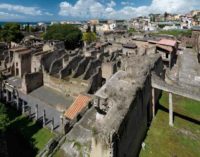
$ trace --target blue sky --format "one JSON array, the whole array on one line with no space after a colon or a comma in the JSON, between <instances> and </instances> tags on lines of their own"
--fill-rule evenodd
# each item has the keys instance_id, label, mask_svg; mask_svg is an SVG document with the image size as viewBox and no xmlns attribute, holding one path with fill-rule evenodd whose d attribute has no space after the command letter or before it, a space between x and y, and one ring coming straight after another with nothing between
<instances>
[{"instance_id":1,"label":"blue sky","mask_svg":"<svg viewBox=\"0 0 200 157\"><path fill-rule=\"evenodd\" d=\"M101 19L128 19L137 16L143 15L147 15L150 13L162 13L166 11L173 13L184 13L188 12L193 9L200 9L200 0L0 0L0 21L49 21L72 20L83 20L100 18Z\"/></svg>"}]
</instances>

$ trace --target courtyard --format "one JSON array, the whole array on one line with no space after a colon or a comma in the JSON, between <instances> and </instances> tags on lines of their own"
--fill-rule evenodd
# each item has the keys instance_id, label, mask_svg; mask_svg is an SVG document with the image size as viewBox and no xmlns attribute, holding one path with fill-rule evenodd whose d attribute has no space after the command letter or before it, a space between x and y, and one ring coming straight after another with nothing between
<instances>
[{"instance_id":1,"label":"courtyard","mask_svg":"<svg viewBox=\"0 0 200 157\"><path fill-rule=\"evenodd\" d=\"M51 139L56 135L46 128L42 128L42 125L41 125L30 119L16 112L16 110L11 107L6 106L6 109L9 120L5 134L5 138L9 157L17 157L15 156L25 157L29 156L30 157L36 156L46 145L49 141Z\"/></svg>"},{"instance_id":2,"label":"courtyard","mask_svg":"<svg viewBox=\"0 0 200 157\"><path fill-rule=\"evenodd\" d=\"M174 95L173 94L174 112L174 127L170 127L168 124L169 117L168 110L168 93L163 92L155 119L154 119L148 132L146 138L144 142L145 146L141 151L139 156L142 157L170 157L168 156L175 157L195 157L199 156L200 152L199 148L200 146L200 102L199 102L182 97Z\"/></svg>"}]
</instances>

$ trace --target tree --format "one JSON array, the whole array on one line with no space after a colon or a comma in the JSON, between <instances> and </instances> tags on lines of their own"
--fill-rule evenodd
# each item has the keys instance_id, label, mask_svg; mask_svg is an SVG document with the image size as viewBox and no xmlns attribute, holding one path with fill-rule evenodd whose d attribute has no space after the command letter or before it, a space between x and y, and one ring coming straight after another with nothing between
<instances>
[{"instance_id":1,"label":"tree","mask_svg":"<svg viewBox=\"0 0 200 157\"><path fill-rule=\"evenodd\" d=\"M93 32L96 33L96 25L93 25Z\"/></svg>"},{"instance_id":2,"label":"tree","mask_svg":"<svg viewBox=\"0 0 200 157\"><path fill-rule=\"evenodd\" d=\"M83 34L83 41L87 43L88 44L92 42L96 41L96 34L93 32L87 32Z\"/></svg>"},{"instance_id":3,"label":"tree","mask_svg":"<svg viewBox=\"0 0 200 157\"><path fill-rule=\"evenodd\" d=\"M167 21L167 18L169 14L166 12L164 14L164 21Z\"/></svg>"},{"instance_id":4,"label":"tree","mask_svg":"<svg viewBox=\"0 0 200 157\"><path fill-rule=\"evenodd\" d=\"M8 115L7 115L5 106L4 105L0 103L0 132L4 132L6 129L7 125L9 121Z\"/></svg>"},{"instance_id":5,"label":"tree","mask_svg":"<svg viewBox=\"0 0 200 157\"><path fill-rule=\"evenodd\" d=\"M68 49L74 49L81 46L82 40L82 33L79 28L73 25L66 24L60 25L62 24L56 24L47 28L47 32L43 36L45 40L61 40L65 42L65 48Z\"/></svg>"},{"instance_id":6,"label":"tree","mask_svg":"<svg viewBox=\"0 0 200 157\"><path fill-rule=\"evenodd\" d=\"M24 37L20 30L20 25L16 23L6 23L0 31L0 40L6 42L13 42L11 41L19 43L23 38Z\"/></svg>"},{"instance_id":7,"label":"tree","mask_svg":"<svg viewBox=\"0 0 200 157\"><path fill-rule=\"evenodd\" d=\"M91 27L89 23L87 26L86 32L91 32Z\"/></svg>"}]
</instances>

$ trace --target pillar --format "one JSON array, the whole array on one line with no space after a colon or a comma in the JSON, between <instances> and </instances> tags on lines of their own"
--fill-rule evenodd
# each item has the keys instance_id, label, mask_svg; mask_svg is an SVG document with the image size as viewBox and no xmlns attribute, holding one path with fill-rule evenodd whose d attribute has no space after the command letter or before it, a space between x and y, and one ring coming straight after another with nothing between
<instances>
[{"instance_id":1,"label":"pillar","mask_svg":"<svg viewBox=\"0 0 200 157\"><path fill-rule=\"evenodd\" d=\"M43 110L43 128L45 126L46 122L46 112L47 111Z\"/></svg>"},{"instance_id":2,"label":"pillar","mask_svg":"<svg viewBox=\"0 0 200 157\"><path fill-rule=\"evenodd\" d=\"M13 104L14 100L14 94L15 93L11 92L11 101Z\"/></svg>"},{"instance_id":3,"label":"pillar","mask_svg":"<svg viewBox=\"0 0 200 157\"><path fill-rule=\"evenodd\" d=\"M28 108L29 117L31 118L31 107Z\"/></svg>"},{"instance_id":4,"label":"pillar","mask_svg":"<svg viewBox=\"0 0 200 157\"><path fill-rule=\"evenodd\" d=\"M19 98L20 97L16 96L16 104L17 112L19 109Z\"/></svg>"},{"instance_id":5,"label":"pillar","mask_svg":"<svg viewBox=\"0 0 200 157\"><path fill-rule=\"evenodd\" d=\"M51 132L53 132L54 128L54 118L53 116L51 123Z\"/></svg>"},{"instance_id":6,"label":"pillar","mask_svg":"<svg viewBox=\"0 0 200 157\"><path fill-rule=\"evenodd\" d=\"M172 126L173 126L173 104L172 97L172 93L169 93L169 125Z\"/></svg>"},{"instance_id":7,"label":"pillar","mask_svg":"<svg viewBox=\"0 0 200 157\"><path fill-rule=\"evenodd\" d=\"M38 104L36 104L35 107L35 120L38 120Z\"/></svg>"},{"instance_id":8,"label":"pillar","mask_svg":"<svg viewBox=\"0 0 200 157\"><path fill-rule=\"evenodd\" d=\"M152 116L154 119L155 115L155 88L152 88Z\"/></svg>"},{"instance_id":9,"label":"pillar","mask_svg":"<svg viewBox=\"0 0 200 157\"><path fill-rule=\"evenodd\" d=\"M169 69L171 69L172 63L172 54L170 52L169 57Z\"/></svg>"},{"instance_id":10,"label":"pillar","mask_svg":"<svg viewBox=\"0 0 200 157\"><path fill-rule=\"evenodd\" d=\"M6 103L10 102L9 101L9 92L10 91L6 90Z\"/></svg>"},{"instance_id":11,"label":"pillar","mask_svg":"<svg viewBox=\"0 0 200 157\"><path fill-rule=\"evenodd\" d=\"M26 113L25 112L25 101L22 101L22 114Z\"/></svg>"},{"instance_id":12,"label":"pillar","mask_svg":"<svg viewBox=\"0 0 200 157\"><path fill-rule=\"evenodd\" d=\"M64 133L64 118L62 113L60 116L60 124L63 135Z\"/></svg>"}]
</instances>

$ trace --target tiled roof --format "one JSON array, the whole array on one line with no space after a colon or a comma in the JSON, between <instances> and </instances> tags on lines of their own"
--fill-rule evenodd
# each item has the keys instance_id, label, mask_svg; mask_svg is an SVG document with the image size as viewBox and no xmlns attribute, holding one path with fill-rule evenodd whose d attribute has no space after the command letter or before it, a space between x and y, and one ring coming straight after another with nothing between
<instances>
[{"instance_id":1,"label":"tiled roof","mask_svg":"<svg viewBox=\"0 0 200 157\"><path fill-rule=\"evenodd\" d=\"M170 54L173 50L173 48L168 46L160 45L156 45L157 47L168 51Z\"/></svg>"},{"instance_id":2,"label":"tiled roof","mask_svg":"<svg viewBox=\"0 0 200 157\"><path fill-rule=\"evenodd\" d=\"M73 103L66 111L65 113L65 117L71 120L72 120L86 107L91 99L91 97L84 95L79 95Z\"/></svg>"},{"instance_id":3,"label":"tiled roof","mask_svg":"<svg viewBox=\"0 0 200 157\"><path fill-rule=\"evenodd\" d=\"M161 40L157 42L158 44L163 45L175 47L177 42L174 40L165 39L161 39Z\"/></svg>"}]
</instances>

